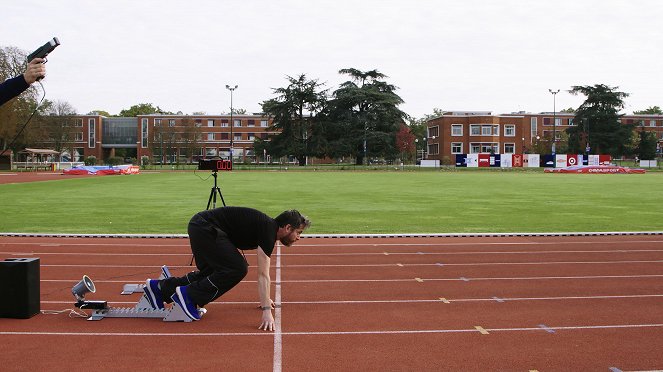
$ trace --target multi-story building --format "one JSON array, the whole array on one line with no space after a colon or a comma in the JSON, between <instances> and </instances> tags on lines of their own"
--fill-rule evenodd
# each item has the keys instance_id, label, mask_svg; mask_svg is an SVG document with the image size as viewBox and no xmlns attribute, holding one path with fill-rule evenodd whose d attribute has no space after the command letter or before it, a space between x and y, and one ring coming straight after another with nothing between
<instances>
[{"instance_id":1,"label":"multi-story building","mask_svg":"<svg viewBox=\"0 0 663 372\"><path fill-rule=\"evenodd\" d=\"M564 133L567 128L577 125L574 121L574 113L556 112L530 113L522 112L498 115L493 115L488 111L475 111L471 112L449 111L438 117L432 119L427 122L426 159L435 160L449 164L453 162L456 154L490 153L521 154L545 147L551 147L555 135L558 145L564 140ZM621 118L623 124L635 124L641 129L654 132L658 140L659 150L663 144L663 115L626 115ZM551 153L553 148L547 148L545 153ZM588 130L591 139L591 126Z\"/></svg>"},{"instance_id":2,"label":"multi-story building","mask_svg":"<svg viewBox=\"0 0 663 372\"><path fill-rule=\"evenodd\" d=\"M178 163L195 162L201 157L211 157L218 156L229 159L232 150L234 160L251 162L262 161L265 154L254 154L253 143L256 138L266 139L269 134L270 119L263 115L215 115L164 115L154 114L135 117L107 117L96 115L76 116L72 135L72 142L66 146L65 157L73 161L82 161L89 156L93 156L101 160L120 155L138 160L147 159L152 163Z\"/></svg>"}]
</instances>

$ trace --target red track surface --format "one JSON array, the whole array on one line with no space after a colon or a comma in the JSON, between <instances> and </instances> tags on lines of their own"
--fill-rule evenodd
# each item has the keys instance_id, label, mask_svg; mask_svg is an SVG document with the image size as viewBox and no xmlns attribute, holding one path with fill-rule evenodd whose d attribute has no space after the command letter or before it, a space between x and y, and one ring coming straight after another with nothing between
<instances>
[{"instance_id":1,"label":"red track surface","mask_svg":"<svg viewBox=\"0 0 663 372\"><path fill-rule=\"evenodd\" d=\"M317 370L451 370L567 371L571 370L618 371L663 369L663 236L441 238L335 239L307 238L273 256L273 281L272 294L283 306L277 310L277 333L257 331L260 318L254 268L242 284L206 308L208 312L199 323L165 323L158 319L127 319L109 318L95 322L69 316L40 314L30 319L0 319L0 360L4 371L44 370L63 371L94 368L104 370L275 370L294 371ZM190 256L187 239L147 239L0 237L0 260L10 257L39 257L41 262L41 310L60 310L74 307L70 289L85 273L93 279L98 289L86 299L108 300L111 306L132 307L140 295L120 296L123 283L137 283L158 275L160 265L167 264L175 275L187 273ZM256 257L249 251L247 258L254 267Z\"/></svg>"}]
</instances>

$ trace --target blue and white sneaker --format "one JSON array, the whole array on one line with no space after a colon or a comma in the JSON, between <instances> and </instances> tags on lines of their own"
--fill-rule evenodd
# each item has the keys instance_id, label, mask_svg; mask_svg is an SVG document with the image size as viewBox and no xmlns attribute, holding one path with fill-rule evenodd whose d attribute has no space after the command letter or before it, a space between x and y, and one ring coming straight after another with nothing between
<instances>
[{"instance_id":1,"label":"blue and white sneaker","mask_svg":"<svg viewBox=\"0 0 663 372\"><path fill-rule=\"evenodd\" d=\"M201 318L199 311L197 307L189 297L187 291L187 286L177 286L175 294L170 298L176 303L180 306L188 317L193 320L200 320Z\"/></svg>"},{"instance_id":2,"label":"blue and white sneaker","mask_svg":"<svg viewBox=\"0 0 663 372\"><path fill-rule=\"evenodd\" d=\"M164 310L164 303L162 293L159 287L159 281L152 279L147 279L144 290L145 296L152 307L155 310L159 309Z\"/></svg>"}]
</instances>

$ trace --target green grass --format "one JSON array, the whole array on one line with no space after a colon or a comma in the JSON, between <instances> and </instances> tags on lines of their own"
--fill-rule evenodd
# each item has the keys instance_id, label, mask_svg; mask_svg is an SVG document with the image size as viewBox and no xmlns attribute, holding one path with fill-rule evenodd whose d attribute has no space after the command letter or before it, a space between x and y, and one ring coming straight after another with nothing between
<instances>
[{"instance_id":1,"label":"green grass","mask_svg":"<svg viewBox=\"0 0 663 372\"><path fill-rule=\"evenodd\" d=\"M546 174L539 172L386 172L378 171L356 172L299 172L291 171L238 171L219 174L219 184L227 204L254 207L273 216L286 209L295 208L312 218L313 226L307 233L441 233L615 231L663 231L663 173L650 173L643 175L604 175ZM105 176L82 178L63 176L62 180L0 185L0 232L98 233L185 233L189 217L206 207L213 181L207 172L164 172L125 176Z\"/></svg>"}]
</instances>

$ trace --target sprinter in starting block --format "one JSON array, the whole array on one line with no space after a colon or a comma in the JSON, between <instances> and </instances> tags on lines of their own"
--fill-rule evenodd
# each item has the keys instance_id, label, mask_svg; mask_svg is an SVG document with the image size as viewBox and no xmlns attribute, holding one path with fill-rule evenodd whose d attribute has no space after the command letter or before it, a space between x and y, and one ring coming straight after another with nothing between
<instances>
[{"instance_id":1,"label":"sprinter in starting block","mask_svg":"<svg viewBox=\"0 0 663 372\"><path fill-rule=\"evenodd\" d=\"M173 277L162 279L147 279L144 290L152 310L157 311L165 309L164 303L171 303L180 307L191 320L200 320L200 308L224 294L238 284L247 275L248 263L240 250L257 249L259 299L262 315L259 330L274 331L274 320L271 309L275 306L270 296L270 258L277 240L286 246L290 246L300 239L301 233L310 226L310 221L295 210L285 211L274 219L257 210L243 207L222 207L200 212L193 216L188 225L188 233L191 247L196 263L197 270L189 273L182 277Z\"/></svg>"},{"instance_id":2,"label":"sprinter in starting block","mask_svg":"<svg viewBox=\"0 0 663 372\"><path fill-rule=\"evenodd\" d=\"M93 310L91 315L87 320L100 320L104 318L160 318L164 321L174 321L191 322L192 320L177 303L167 308L157 309L153 309L146 293L143 293L140 299L134 307L109 307L106 301L91 301L85 300L84 295L87 292L96 292L95 285L89 277L84 276L83 280L72 288L72 292L77 299L76 307ZM123 294L127 293L127 288L131 289L131 293L144 292L143 285L131 284L125 284ZM171 277L170 272L167 266L162 266L160 279L166 279ZM204 308L199 308L198 312L199 318L207 312Z\"/></svg>"}]
</instances>

